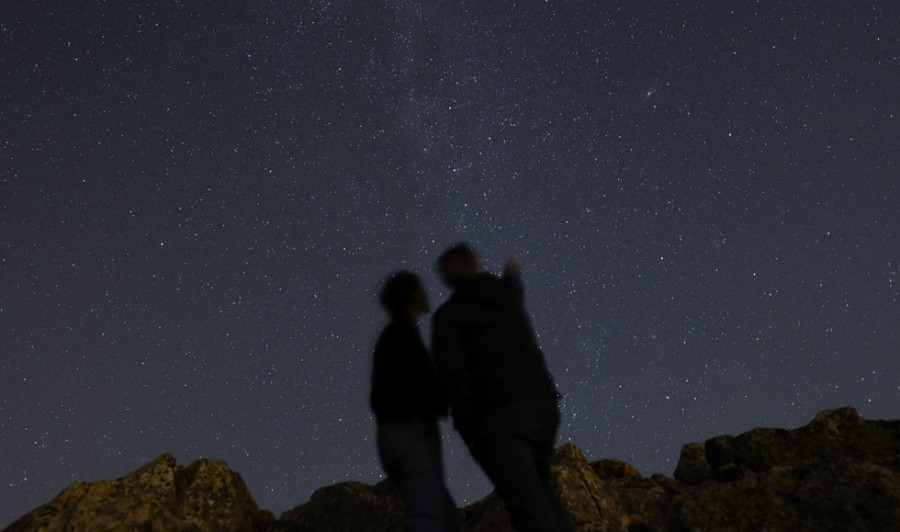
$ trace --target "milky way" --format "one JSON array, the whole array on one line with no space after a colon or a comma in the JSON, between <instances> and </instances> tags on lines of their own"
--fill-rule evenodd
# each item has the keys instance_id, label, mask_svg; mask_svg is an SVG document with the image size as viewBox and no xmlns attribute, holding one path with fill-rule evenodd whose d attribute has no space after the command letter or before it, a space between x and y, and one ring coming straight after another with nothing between
<instances>
[{"instance_id":1,"label":"milky way","mask_svg":"<svg viewBox=\"0 0 900 532\"><path fill-rule=\"evenodd\" d=\"M421 272L435 307L446 295L431 266L443 247L470 240L494 270L510 253L522 258L529 310L564 399L560 441L575 441L590 459L620 458L646 474L673 472L681 444L761 426L797 427L823 409L854 404L866 418L900 418L900 210L900 134L898 12L891 2L653 2L617 7L608 2L280 2L211 4L20 2L0 8L0 515L0 525L49 500L72 482L116 478L169 450L183 465L201 456L222 459L243 476L260 505L278 514L307 500L314 488L346 480L381 480L367 400L371 348L384 319L373 294L388 272L405 267ZM459 505L480 498L491 489L448 424L444 426L448 481Z\"/></svg>"}]
</instances>

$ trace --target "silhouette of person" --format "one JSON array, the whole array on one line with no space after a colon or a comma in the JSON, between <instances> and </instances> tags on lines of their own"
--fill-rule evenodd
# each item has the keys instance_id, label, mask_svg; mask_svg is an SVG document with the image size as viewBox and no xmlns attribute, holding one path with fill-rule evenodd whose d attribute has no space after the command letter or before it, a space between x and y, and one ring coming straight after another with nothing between
<instances>
[{"instance_id":1,"label":"silhouette of person","mask_svg":"<svg viewBox=\"0 0 900 532\"><path fill-rule=\"evenodd\" d=\"M560 419L557 390L537 341L524 305L524 293L518 260L510 259L505 265L502 277L483 272L477 254L467 243L460 243L446 250L436 262L442 281L453 290L451 297L433 315L433 352L441 381L448 396L454 424L477 462L492 482L510 514L511 523L518 532L552 532L573 530L569 519L551 486L551 461Z\"/></svg>"},{"instance_id":2,"label":"silhouette of person","mask_svg":"<svg viewBox=\"0 0 900 532\"><path fill-rule=\"evenodd\" d=\"M416 320L429 312L428 298L418 277L410 272L402 271L389 276L380 293L380 302L390 317L390 322L381 333L374 349L370 403L377 425L377 444L379 457L388 477L398 488L406 504L403 520L404 528L409 531L457 531L462 529L461 518L454 502L445 486L438 423L438 418L447 415L447 403L439 384L433 362L421 337Z\"/></svg>"}]
</instances>

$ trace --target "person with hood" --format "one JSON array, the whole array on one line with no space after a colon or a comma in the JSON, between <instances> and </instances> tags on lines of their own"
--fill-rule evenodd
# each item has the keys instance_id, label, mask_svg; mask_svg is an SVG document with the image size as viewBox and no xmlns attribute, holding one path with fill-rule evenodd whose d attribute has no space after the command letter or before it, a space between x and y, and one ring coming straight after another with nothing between
<instances>
[{"instance_id":1,"label":"person with hood","mask_svg":"<svg viewBox=\"0 0 900 532\"><path fill-rule=\"evenodd\" d=\"M537 341L524 304L524 291L520 275L520 264L515 260L508 260L501 278L482 270L477 254L466 242L447 249L436 262L442 281L454 292L433 316L433 353L441 381L448 396L453 422L477 462L492 482L508 510L513 527L520 532L536 531L549 532L573 530L571 524L551 485L551 461L560 419L557 390Z\"/></svg>"},{"instance_id":2,"label":"person with hood","mask_svg":"<svg viewBox=\"0 0 900 532\"><path fill-rule=\"evenodd\" d=\"M419 279L413 272L401 271L389 277L379 295L381 303L390 316L390 321L378 337L373 357L370 404L376 419L378 454L389 479L397 486L407 506L402 521L406 531L455 532L462 529L461 517L445 485L438 420L447 414L447 403L438 380L433 362L421 337L417 321L430 310L426 293Z\"/></svg>"}]
</instances>

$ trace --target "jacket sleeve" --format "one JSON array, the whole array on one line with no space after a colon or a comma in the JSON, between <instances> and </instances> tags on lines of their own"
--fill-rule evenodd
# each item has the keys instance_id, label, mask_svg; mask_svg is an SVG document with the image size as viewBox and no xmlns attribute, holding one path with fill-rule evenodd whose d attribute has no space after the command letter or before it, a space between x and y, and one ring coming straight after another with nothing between
<instances>
[{"instance_id":1,"label":"jacket sleeve","mask_svg":"<svg viewBox=\"0 0 900 532\"><path fill-rule=\"evenodd\" d=\"M472 400L472 385L461 333L457 324L452 321L446 312L438 311L434 316L432 328L432 348L439 379L449 402L455 428L468 443L474 437L475 421Z\"/></svg>"}]
</instances>

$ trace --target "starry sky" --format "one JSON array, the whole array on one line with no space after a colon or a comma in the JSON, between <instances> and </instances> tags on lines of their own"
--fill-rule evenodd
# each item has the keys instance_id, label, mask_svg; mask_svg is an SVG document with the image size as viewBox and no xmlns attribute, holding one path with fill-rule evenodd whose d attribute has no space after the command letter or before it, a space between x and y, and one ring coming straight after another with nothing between
<instances>
[{"instance_id":1,"label":"starry sky","mask_svg":"<svg viewBox=\"0 0 900 532\"><path fill-rule=\"evenodd\" d=\"M645 474L674 472L681 444L761 426L799 427L823 409L853 404L867 418L900 419L900 47L897 4L889 1L447 1L77 2L13 0L0 10L0 526L51 499L72 482L116 478L169 450L183 465L199 457L222 459L243 476L260 506L279 514L307 500L314 489L342 480L381 480L367 402L371 349L386 320L373 295L387 274L402 267L421 273L434 307L448 296L433 271L437 254L459 240L471 240L494 272L511 253L521 258L529 312L564 399L559 442L575 441L590 459L622 458ZM484 496L491 489L448 424L443 425L449 484L460 506Z\"/></svg>"}]
</instances>

